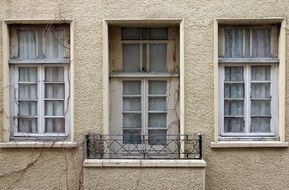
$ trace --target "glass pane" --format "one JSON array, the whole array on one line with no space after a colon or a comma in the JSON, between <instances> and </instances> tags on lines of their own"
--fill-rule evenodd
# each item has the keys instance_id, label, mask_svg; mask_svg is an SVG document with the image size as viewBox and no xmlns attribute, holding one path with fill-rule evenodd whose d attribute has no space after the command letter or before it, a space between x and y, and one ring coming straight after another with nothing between
<instances>
[{"instance_id":1,"label":"glass pane","mask_svg":"<svg viewBox=\"0 0 289 190\"><path fill-rule=\"evenodd\" d=\"M252 66L251 69L251 80L254 81L270 81L271 70L270 66Z\"/></svg>"},{"instance_id":2,"label":"glass pane","mask_svg":"<svg viewBox=\"0 0 289 190\"><path fill-rule=\"evenodd\" d=\"M225 81L242 81L244 80L243 76L244 78L244 68L242 67L225 67Z\"/></svg>"},{"instance_id":3,"label":"glass pane","mask_svg":"<svg viewBox=\"0 0 289 190\"><path fill-rule=\"evenodd\" d=\"M152 95L166 95L167 93L167 82L165 81L149 81L149 94Z\"/></svg>"},{"instance_id":4,"label":"glass pane","mask_svg":"<svg viewBox=\"0 0 289 190\"><path fill-rule=\"evenodd\" d=\"M224 91L225 97L226 98L244 98L244 84L226 84L224 85L225 87Z\"/></svg>"},{"instance_id":5,"label":"glass pane","mask_svg":"<svg viewBox=\"0 0 289 190\"><path fill-rule=\"evenodd\" d=\"M123 113L123 128L140 128L142 127L142 123L141 114L135 113Z\"/></svg>"},{"instance_id":6,"label":"glass pane","mask_svg":"<svg viewBox=\"0 0 289 190\"><path fill-rule=\"evenodd\" d=\"M19 90L18 93L19 93L18 95L19 99L36 99L37 97L37 85L35 84L19 84L18 89Z\"/></svg>"},{"instance_id":7,"label":"glass pane","mask_svg":"<svg viewBox=\"0 0 289 190\"><path fill-rule=\"evenodd\" d=\"M140 67L140 45L138 44L123 44L123 71L126 72L141 72Z\"/></svg>"},{"instance_id":8,"label":"glass pane","mask_svg":"<svg viewBox=\"0 0 289 190\"><path fill-rule=\"evenodd\" d=\"M250 52L250 29L248 28L246 29L245 30L245 57L247 58L251 57Z\"/></svg>"},{"instance_id":9,"label":"glass pane","mask_svg":"<svg viewBox=\"0 0 289 190\"><path fill-rule=\"evenodd\" d=\"M250 131L253 132L268 132L272 131L270 129L270 120L272 119L268 118L251 118L251 127Z\"/></svg>"},{"instance_id":10,"label":"glass pane","mask_svg":"<svg viewBox=\"0 0 289 190\"><path fill-rule=\"evenodd\" d=\"M126 144L141 144L141 131L139 130L124 130L123 133L123 143Z\"/></svg>"},{"instance_id":11,"label":"glass pane","mask_svg":"<svg viewBox=\"0 0 289 190\"><path fill-rule=\"evenodd\" d=\"M149 44L149 50L150 54L149 58L150 63L149 68L150 71L159 72L167 72L167 45L165 44Z\"/></svg>"},{"instance_id":12,"label":"glass pane","mask_svg":"<svg viewBox=\"0 0 289 190\"><path fill-rule=\"evenodd\" d=\"M244 132L244 118L225 118L224 121L224 132L231 132L233 133Z\"/></svg>"},{"instance_id":13,"label":"glass pane","mask_svg":"<svg viewBox=\"0 0 289 190\"><path fill-rule=\"evenodd\" d=\"M263 100L259 101L261 100L252 100L251 103L251 115L262 116L270 116L271 114L271 101L269 100L270 101Z\"/></svg>"},{"instance_id":14,"label":"glass pane","mask_svg":"<svg viewBox=\"0 0 289 190\"><path fill-rule=\"evenodd\" d=\"M121 36L122 40L140 40L141 38L141 28L122 28L121 31Z\"/></svg>"},{"instance_id":15,"label":"glass pane","mask_svg":"<svg viewBox=\"0 0 289 190\"><path fill-rule=\"evenodd\" d=\"M37 82L37 67L20 67L19 70L19 82Z\"/></svg>"},{"instance_id":16,"label":"glass pane","mask_svg":"<svg viewBox=\"0 0 289 190\"><path fill-rule=\"evenodd\" d=\"M264 29L253 29L252 32L252 47L253 57L271 57L271 29L267 29L262 28Z\"/></svg>"},{"instance_id":17,"label":"glass pane","mask_svg":"<svg viewBox=\"0 0 289 190\"><path fill-rule=\"evenodd\" d=\"M64 82L64 67L46 67L45 70L45 82Z\"/></svg>"},{"instance_id":18,"label":"glass pane","mask_svg":"<svg viewBox=\"0 0 289 190\"><path fill-rule=\"evenodd\" d=\"M251 97L254 98L270 98L270 83L264 83L266 84L258 83L252 83L251 86Z\"/></svg>"},{"instance_id":19,"label":"glass pane","mask_svg":"<svg viewBox=\"0 0 289 190\"><path fill-rule=\"evenodd\" d=\"M37 119L35 118L18 118L18 132L21 133L37 133Z\"/></svg>"},{"instance_id":20,"label":"glass pane","mask_svg":"<svg viewBox=\"0 0 289 190\"><path fill-rule=\"evenodd\" d=\"M167 111L166 98L167 97L150 97L149 100L149 110L152 111Z\"/></svg>"},{"instance_id":21,"label":"glass pane","mask_svg":"<svg viewBox=\"0 0 289 190\"><path fill-rule=\"evenodd\" d=\"M224 102L225 115L244 115L244 101L242 100L234 100L230 101L226 100Z\"/></svg>"},{"instance_id":22,"label":"glass pane","mask_svg":"<svg viewBox=\"0 0 289 190\"><path fill-rule=\"evenodd\" d=\"M141 111L141 98L123 98L123 111Z\"/></svg>"},{"instance_id":23,"label":"glass pane","mask_svg":"<svg viewBox=\"0 0 289 190\"><path fill-rule=\"evenodd\" d=\"M224 30L225 34L225 57L227 58L229 57L238 58L242 57L243 47L243 29L241 28L236 28L232 29L226 29Z\"/></svg>"},{"instance_id":24,"label":"glass pane","mask_svg":"<svg viewBox=\"0 0 289 190\"><path fill-rule=\"evenodd\" d=\"M35 101L19 101L18 108L18 115L23 116L36 116L37 114L37 102Z\"/></svg>"},{"instance_id":25,"label":"glass pane","mask_svg":"<svg viewBox=\"0 0 289 190\"><path fill-rule=\"evenodd\" d=\"M143 66L142 70L143 72L147 71L147 63L148 65L147 60L147 45L145 44L141 45L143 46L143 53L142 51L143 55L142 54L143 61L142 59L143 63L143 65L142 68Z\"/></svg>"},{"instance_id":26,"label":"glass pane","mask_svg":"<svg viewBox=\"0 0 289 190\"><path fill-rule=\"evenodd\" d=\"M18 58L23 59L37 59L42 58L42 32L37 30L20 30L22 31L18 31Z\"/></svg>"},{"instance_id":27,"label":"glass pane","mask_svg":"<svg viewBox=\"0 0 289 190\"><path fill-rule=\"evenodd\" d=\"M166 145L167 143L166 144L167 135L167 131L165 130L149 130L148 132L148 136L149 144L152 145Z\"/></svg>"},{"instance_id":28,"label":"glass pane","mask_svg":"<svg viewBox=\"0 0 289 190\"><path fill-rule=\"evenodd\" d=\"M123 81L123 95L140 95L141 93L141 81Z\"/></svg>"},{"instance_id":29,"label":"glass pane","mask_svg":"<svg viewBox=\"0 0 289 190\"><path fill-rule=\"evenodd\" d=\"M167 126L166 117L167 119L167 114L165 113L149 113L148 120L149 120L148 123L148 127L151 128L166 128Z\"/></svg>"},{"instance_id":30,"label":"glass pane","mask_svg":"<svg viewBox=\"0 0 289 190\"><path fill-rule=\"evenodd\" d=\"M45 98L56 98L63 99L64 97L64 84L46 84L45 87Z\"/></svg>"},{"instance_id":31,"label":"glass pane","mask_svg":"<svg viewBox=\"0 0 289 190\"><path fill-rule=\"evenodd\" d=\"M152 40L167 40L168 38L168 29L166 28L150 28L149 31L149 39Z\"/></svg>"},{"instance_id":32,"label":"glass pane","mask_svg":"<svg viewBox=\"0 0 289 190\"><path fill-rule=\"evenodd\" d=\"M52 59L63 59L64 57L64 32L62 31L47 31L46 34L46 41L45 54L45 58Z\"/></svg>"},{"instance_id":33,"label":"glass pane","mask_svg":"<svg viewBox=\"0 0 289 190\"><path fill-rule=\"evenodd\" d=\"M62 118L46 118L45 121L45 133L64 133L65 131L65 120Z\"/></svg>"},{"instance_id":34,"label":"glass pane","mask_svg":"<svg viewBox=\"0 0 289 190\"><path fill-rule=\"evenodd\" d=\"M64 114L64 101L45 101L45 115L48 116L63 116Z\"/></svg>"}]
</instances>

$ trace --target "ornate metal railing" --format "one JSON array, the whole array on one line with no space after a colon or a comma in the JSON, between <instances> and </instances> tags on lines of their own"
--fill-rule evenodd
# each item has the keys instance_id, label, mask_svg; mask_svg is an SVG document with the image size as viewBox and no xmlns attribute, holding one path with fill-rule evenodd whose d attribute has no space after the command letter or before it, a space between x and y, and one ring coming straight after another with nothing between
<instances>
[{"instance_id":1,"label":"ornate metal railing","mask_svg":"<svg viewBox=\"0 0 289 190\"><path fill-rule=\"evenodd\" d=\"M86 154L88 159L105 159L103 158L112 159L177 159L202 159L202 135L198 134L178 135L157 135L159 136L149 135L129 134L129 136L121 135L107 135L101 134L91 133L86 136Z\"/></svg>"}]
</instances>

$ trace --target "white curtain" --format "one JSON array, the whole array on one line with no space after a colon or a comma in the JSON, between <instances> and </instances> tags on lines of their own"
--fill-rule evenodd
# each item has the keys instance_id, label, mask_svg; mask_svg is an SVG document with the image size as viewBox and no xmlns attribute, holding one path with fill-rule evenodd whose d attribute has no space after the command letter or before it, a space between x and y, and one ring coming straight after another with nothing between
<instances>
[{"instance_id":1,"label":"white curtain","mask_svg":"<svg viewBox=\"0 0 289 190\"><path fill-rule=\"evenodd\" d=\"M64 32L62 31L48 31L46 32L46 36L45 43L46 41L45 52L45 57L48 59L63 59L64 57L64 48L65 50L64 43Z\"/></svg>"},{"instance_id":2,"label":"white curtain","mask_svg":"<svg viewBox=\"0 0 289 190\"><path fill-rule=\"evenodd\" d=\"M35 118L25 118L25 116L36 116L38 115L37 110L37 84L34 83L37 81L37 68L35 67L20 67L19 69L18 90L18 115L22 117L18 119L18 132L27 133L36 133L37 131L37 119Z\"/></svg>"},{"instance_id":3,"label":"white curtain","mask_svg":"<svg viewBox=\"0 0 289 190\"><path fill-rule=\"evenodd\" d=\"M255 116L251 118L251 132L270 132L271 110L271 103L270 96L271 98L270 90L271 70L270 66L252 66L251 73L251 81L252 79L251 88L251 98L257 98L260 100L251 100L251 116ZM253 82L255 81L263 81L263 83Z\"/></svg>"},{"instance_id":4,"label":"white curtain","mask_svg":"<svg viewBox=\"0 0 289 190\"><path fill-rule=\"evenodd\" d=\"M245 93L244 92L244 88L243 67L225 67L225 75L224 94L224 98L228 98L230 100L225 100L224 103L224 115L228 116L224 118L224 131L227 132L243 132L244 130L244 100L239 100L244 97ZM241 83L226 83L226 81L238 81Z\"/></svg>"},{"instance_id":5,"label":"white curtain","mask_svg":"<svg viewBox=\"0 0 289 190\"><path fill-rule=\"evenodd\" d=\"M43 35L44 31L35 29L33 30L23 30L19 31L18 36L18 49L19 53L18 58L23 59L43 59L45 54L45 58L50 59L63 59L64 57L64 32L62 31L45 31L45 42L44 44ZM42 51L45 50L45 52Z\"/></svg>"},{"instance_id":6,"label":"white curtain","mask_svg":"<svg viewBox=\"0 0 289 190\"><path fill-rule=\"evenodd\" d=\"M64 116L64 100L65 96L64 75L64 68L62 67L46 67L45 70L45 98L47 98L50 100L45 100L45 116ZM46 118L45 121L45 132L56 133L63 133L65 130L65 120L62 118Z\"/></svg>"}]
</instances>

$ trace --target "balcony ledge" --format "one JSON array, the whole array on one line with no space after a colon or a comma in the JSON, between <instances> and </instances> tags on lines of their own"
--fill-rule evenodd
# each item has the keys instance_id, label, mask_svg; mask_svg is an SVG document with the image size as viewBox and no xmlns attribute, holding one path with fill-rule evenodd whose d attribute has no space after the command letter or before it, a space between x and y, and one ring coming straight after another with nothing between
<instances>
[{"instance_id":1,"label":"balcony ledge","mask_svg":"<svg viewBox=\"0 0 289 190\"><path fill-rule=\"evenodd\" d=\"M83 163L84 168L85 167L93 167L102 168L106 167L110 168L114 167L118 168L123 167L143 168L141 167L147 168L151 167L156 168L170 168L175 167L192 168L196 168L206 167L206 162L203 160L161 160L155 159L157 160L144 160L134 159L136 160L128 159L86 159Z\"/></svg>"},{"instance_id":2,"label":"balcony ledge","mask_svg":"<svg viewBox=\"0 0 289 190\"><path fill-rule=\"evenodd\" d=\"M75 148L79 145L75 142L62 142L58 141L56 142L8 142L0 143L0 149L15 148Z\"/></svg>"}]
</instances>

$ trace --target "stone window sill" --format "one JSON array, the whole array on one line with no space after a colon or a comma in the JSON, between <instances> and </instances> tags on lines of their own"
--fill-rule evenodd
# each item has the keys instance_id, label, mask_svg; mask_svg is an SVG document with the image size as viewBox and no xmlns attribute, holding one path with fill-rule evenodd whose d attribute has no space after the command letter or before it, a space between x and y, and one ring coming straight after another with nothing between
<instances>
[{"instance_id":1,"label":"stone window sill","mask_svg":"<svg viewBox=\"0 0 289 190\"><path fill-rule=\"evenodd\" d=\"M288 142L284 142L268 141L248 141L244 142L240 141L233 141L227 142L229 141L224 141L222 142L211 142L211 148L288 148Z\"/></svg>"},{"instance_id":2,"label":"stone window sill","mask_svg":"<svg viewBox=\"0 0 289 190\"><path fill-rule=\"evenodd\" d=\"M197 167L198 168L205 167L207 163L203 160L152 160L144 160L134 159L136 160L128 159L86 159L83 163L84 168L85 167L96 167L100 168L107 167L132 167L136 168L145 167L163 168L174 167L193 168Z\"/></svg>"},{"instance_id":3,"label":"stone window sill","mask_svg":"<svg viewBox=\"0 0 289 190\"><path fill-rule=\"evenodd\" d=\"M75 142L63 142L58 141L54 142L8 142L0 143L0 147L1 149L14 148L75 148L79 145Z\"/></svg>"}]
</instances>

